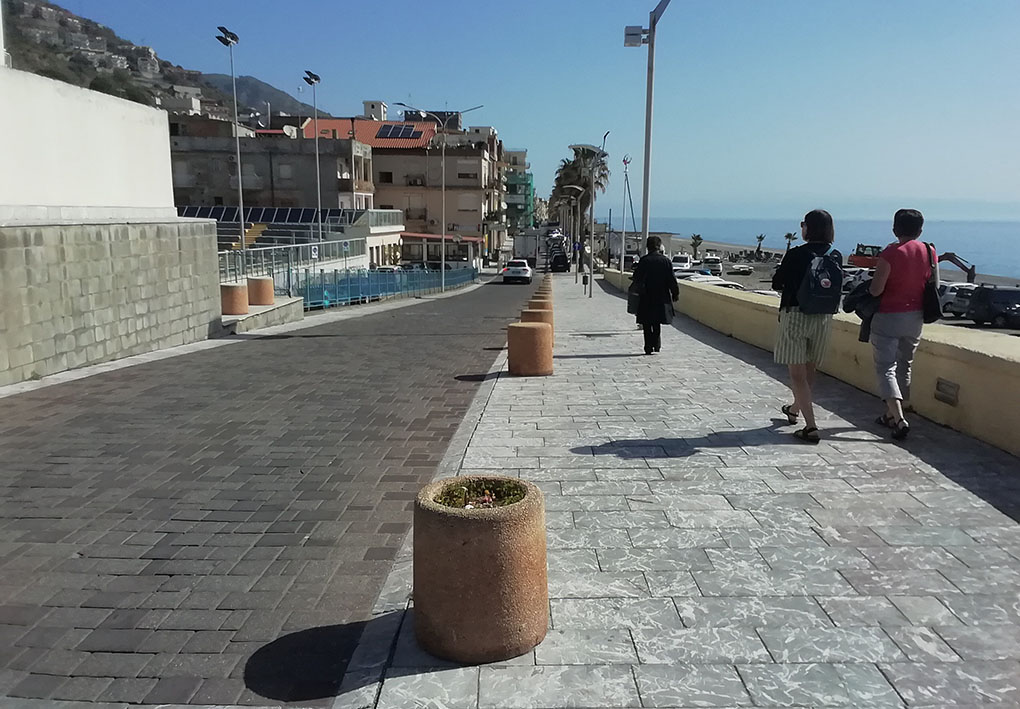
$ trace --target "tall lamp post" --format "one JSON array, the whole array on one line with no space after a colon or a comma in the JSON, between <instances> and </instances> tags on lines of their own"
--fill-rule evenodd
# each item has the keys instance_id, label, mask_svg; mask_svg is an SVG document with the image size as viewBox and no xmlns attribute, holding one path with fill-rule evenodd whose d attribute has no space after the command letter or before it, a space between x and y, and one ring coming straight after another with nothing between
<instances>
[{"instance_id":1,"label":"tall lamp post","mask_svg":"<svg viewBox=\"0 0 1020 709\"><path fill-rule=\"evenodd\" d=\"M319 163L319 131L317 125L317 109L316 86L321 80L320 76L310 71L306 70L303 79L306 83L312 87L313 95L313 129L315 133L316 182L317 190L317 208L316 217L319 242L323 241L321 213L322 209L321 204L321 188L320 183L321 177Z\"/></svg>"},{"instance_id":2,"label":"tall lamp post","mask_svg":"<svg viewBox=\"0 0 1020 709\"><path fill-rule=\"evenodd\" d=\"M646 42L648 46L648 60L646 94L645 134L643 173L642 215L643 231L643 243L646 243L649 235L649 207L653 96L654 74L654 52L656 25L664 13L671 0L661 0L650 13L648 29L638 26L625 26L625 47L639 47Z\"/></svg>"},{"instance_id":3,"label":"tall lamp post","mask_svg":"<svg viewBox=\"0 0 1020 709\"><path fill-rule=\"evenodd\" d=\"M590 188L590 222L591 234L589 242L589 285L588 292L589 298L593 297L594 276L594 250L595 230L594 209L596 192L595 177L595 171L599 161L608 156L604 149L605 142L608 136L609 130L604 135L602 148L587 144L579 144L568 146L573 150L591 154L590 161L588 165Z\"/></svg>"},{"instance_id":4,"label":"tall lamp post","mask_svg":"<svg viewBox=\"0 0 1020 709\"><path fill-rule=\"evenodd\" d=\"M455 115L465 113L483 108L484 106L480 105L461 111L449 112L443 120L434 113L422 110L398 101L395 105L426 116L431 116L442 128L443 136L441 158L441 210L442 218L441 241L441 292L445 292L446 248L446 232L447 228L446 217L446 162L445 164L448 120Z\"/></svg>"},{"instance_id":5,"label":"tall lamp post","mask_svg":"<svg viewBox=\"0 0 1020 709\"><path fill-rule=\"evenodd\" d=\"M565 185L563 189L571 189L577 192L570 198L575 200L577 217L575 214L574 204L571 205L571 216L574 222L572 232L573 242L577 247L577 268L575 269L575 283L579 282L579 274L582 267L583 255L583 251L580 249L581 239L580 211L581 197L584 191L584 187L577 185Z\"/></svg>"},{"instance_id":6,"label":"tall lamp post","mask_svg":"<svg viewBox=\"0 0 1020 709\"><path fill-rule=\"evenodd\" d=\"M221 34L215 37L219 42L228 48L229 52L233 95L235 143L236 155L235 154L238 182L238 204L239 238L242 251L246 251L242 169L240 147L240 133L238 123L238 105L232 47L238 43L240 37L223 26L217 27Z\"/></svg>"}]
</instances>

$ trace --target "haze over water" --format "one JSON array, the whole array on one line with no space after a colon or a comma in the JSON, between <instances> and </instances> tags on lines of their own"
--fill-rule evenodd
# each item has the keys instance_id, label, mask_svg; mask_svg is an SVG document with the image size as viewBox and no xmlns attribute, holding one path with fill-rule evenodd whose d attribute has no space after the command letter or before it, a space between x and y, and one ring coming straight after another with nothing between
<instances>
[{"instance_id":1,"label":"haze over water","mask_svg":"<svg viewBox=\"0 0 1020 709\"><path fill-rule=\"evenodd\" d=\"M976 266L979 274L1020 278L1020 222L1002 221L926 221L922 238L934 244L939 252L953 252ZM768 219L652 218L650 222L652 231L668 232L674 234L674 240L683 245L691 234L700 234L704 240L724 242L752 247L756 245L756 235L763 233L767 235L764 246L775 249L786 249L784 234L790 232L800 235L799 217L786 220ZM852 253L858 243L884 246L894 240L890 220L835 220L836 247L846 256ZM943 264L942 268L953 269L953 265Z\"/></svg>"}]
</instances>

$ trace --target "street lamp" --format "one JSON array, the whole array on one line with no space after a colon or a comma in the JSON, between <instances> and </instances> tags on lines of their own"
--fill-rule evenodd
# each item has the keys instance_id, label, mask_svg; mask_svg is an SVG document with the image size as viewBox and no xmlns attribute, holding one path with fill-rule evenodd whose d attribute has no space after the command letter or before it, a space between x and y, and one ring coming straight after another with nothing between
<instances>
[{"instance_id":1,"label":"street lamp","mask_svg":"<svg viewBox=\"0 0 1020 709\"><path fill-rule=\"evenodd\" d=\"M572 204L571 207L571 217L574 222L572 233L573 241L576 246L577 260L577 267L575 270L575 284L579 279L579 274L582 267L582 260L583 253L580 249L580 220L579 216L575 217L575 212ZM584 191L584 187L577 185L565 185L563 189L569 189L576 190L577 194L567 198L572 199L576 202L578 213L580 209L581 197Z\"/></svg>"},{"instance_id":2,"label":"street lamp","mask_svg":"<svg viewBox=\"0 0 1020 709\"><path fill-rule=\"evenodd\" d=\"M312 87L313 95L313 126L315 134L316 181L317 191L317 209L316 216L318 231L319 242L323 242L321 212L321 188L320 183L321 177L319 163L319 133L317 125L317 110L316 85L322 80L318 75L310 71L306 70L303 79L306 83Z\"/></svg>"},{"instance_id":3,"label":"street lamp","mask_svg":"<svg viewBox=\"0 0 1020 709\"><path fill-rule=\"evenodd\" d=\"M217 40L229 49L234 109L234 124L237 174L238 182L239 236L242 251L246 251L245 226L244 214L242 169L240 147L240 133L238 123L238 106L235 75L232 50L234 45L238 43L240 37L223 26L217 27L221 34L216 36Z\"/></svg>"},{"instance_id":4,"label":"street lamp","mask_svg":"<svg viewBox=\"0 0 1020 709\"><path fill-rule=\"evenodd\" d=\"M650 13L648 30L638 26L626 26L624 47L639 47L646 42L648 46L648 60L646 94L645 133L643 176L642 211L643 227L643 243L647 243L647 239L649 235L649 205L653 94L654 60L654 50L656 26L671 0L661 0Z\"/></svg>"},{"instance_id":5,"label":"street lamp","mask_svg":"<svg viewBox=\"0 0 1020 709\"><path fill-rule=\"evenodd\" d=\"M483 104L462 111L448 112L444 120L434 113L422 110L398 101L395 105L426 116L432 116L442 128L443 133L441 165L441 212L442 218L441 241L441 292L445 292L446 248L446 232L447 228L446 215L446 200L445 196L446 186L446 165L445 161L447 137L447 128L449 119L456 115L465 113L483 108Z\"/></svg>"},{"instance_id":6,"label":"street lamp","mask_svg":"<svg viewBox=\"0 0 1020 709\"><path fill-rule=\"evenodd\" d=\"M595 228L594 209L596 192L595 187L595 170L599 162L608 156L604 149L605 143L610 131L605 132L601 148L587 144L579 144L568 146L573 150L578 151L582 155L589 152L591 161L588 167L591 193L590 202L590 222L591 234L589 242L589 298L593 297L594 275L594 254Z\"/></svg>"}]
</instances>

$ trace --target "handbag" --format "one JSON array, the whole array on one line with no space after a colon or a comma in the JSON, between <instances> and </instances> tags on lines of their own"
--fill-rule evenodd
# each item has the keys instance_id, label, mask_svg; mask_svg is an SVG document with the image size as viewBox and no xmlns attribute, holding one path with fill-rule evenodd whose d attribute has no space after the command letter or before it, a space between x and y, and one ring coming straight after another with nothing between
<instances>
[{"instance_id":1,"label":"handbag","mask_svg":"<svg viewBox=\"0 0 1020 709\"><path fill-rule=\"evenodd\" d=\"M627 298L627 313L633 315L637 315L639 310L641 299L644 293L644 284L642 280L632 279L631 283L628 289Z\"/></svg>"},{"instance_id":2,"label":"handbag","mask_svg":"<svg viewBox=\"0 0 1020 709\"><path fill-rule=\"evenodd\" d=\"M933 248L930 243L925 244L928 253L929 263L931 271L927 281L925 282L923 294L923 322L927 324L933 323L942 318L942 310L938 292L935 283L936 270L937 266L934 260Z\"/></svg>"}]
</instances>

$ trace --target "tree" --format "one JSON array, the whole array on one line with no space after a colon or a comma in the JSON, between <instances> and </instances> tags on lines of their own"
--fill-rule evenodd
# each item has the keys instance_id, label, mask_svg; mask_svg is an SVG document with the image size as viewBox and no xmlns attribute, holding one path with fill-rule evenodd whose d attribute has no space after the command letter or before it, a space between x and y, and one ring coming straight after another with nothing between
<instances>
[{"instance_id":1,"label":"tree","mask_svg":"<svg viewBox=\"0 0 1020 709\"><path fill-rule=\"evenodd\" d=\"M793 242L796 238L795 234L791 232L787 232L784 237L787 241L787 245L786 249L788 251Z\"/></svg>"},{"instance_id":2,"label":"tree","mask_svg":"<svg viewBox=\"0 0 1020 709\"><path fill-rule=\"evenodd\" d=\"M698 251L703 243L703 238L698 234L691 234L691 246L693 254L693 259L697 261L698 255Z\"/></svg>"},{"instance_id":3,"label":"tree","mask_svg":"<svg viewBox=\"0 0 1020 709\"><path fill-rule=\"evenodd\" d=\"M98 76L89 83L88 88L91 90L119 97L122 95L120 87L115 84L110 78L101 75Z\"/></svg>"},{"instance_id":4,"label":"tree","mask_svg":"<svg viewBox=\"0 0 1020 709\"><path fill-rule=\"evenodd\" d=\"M760 260L762 253L762 244L766 238L766 234L760 234L756 236L757 246L755 252L755 256L756 260Z\"/></svg>"},{"instance_id":5,"label":"tree","mask_svg":"<svg viewBox=\"0 0 1020 709\"><path fill-rule=\"evenodd\" d=\"M591 176L592 152L584 149L575 149L572 159L562 159L556 173L553 189L548 208L551 214L562 205L569 205L571 197L579 196L582 215L586 215L590 204L592 183ZM610 172L604 156L596 159L594 170L594 186L597 191L604 193L608 184ZM578 194L577 190L567 189L567 185L576 185L584 188L582 193ZM582 224L587 217L582 216Z\"/></svg>"}]
</instances>

